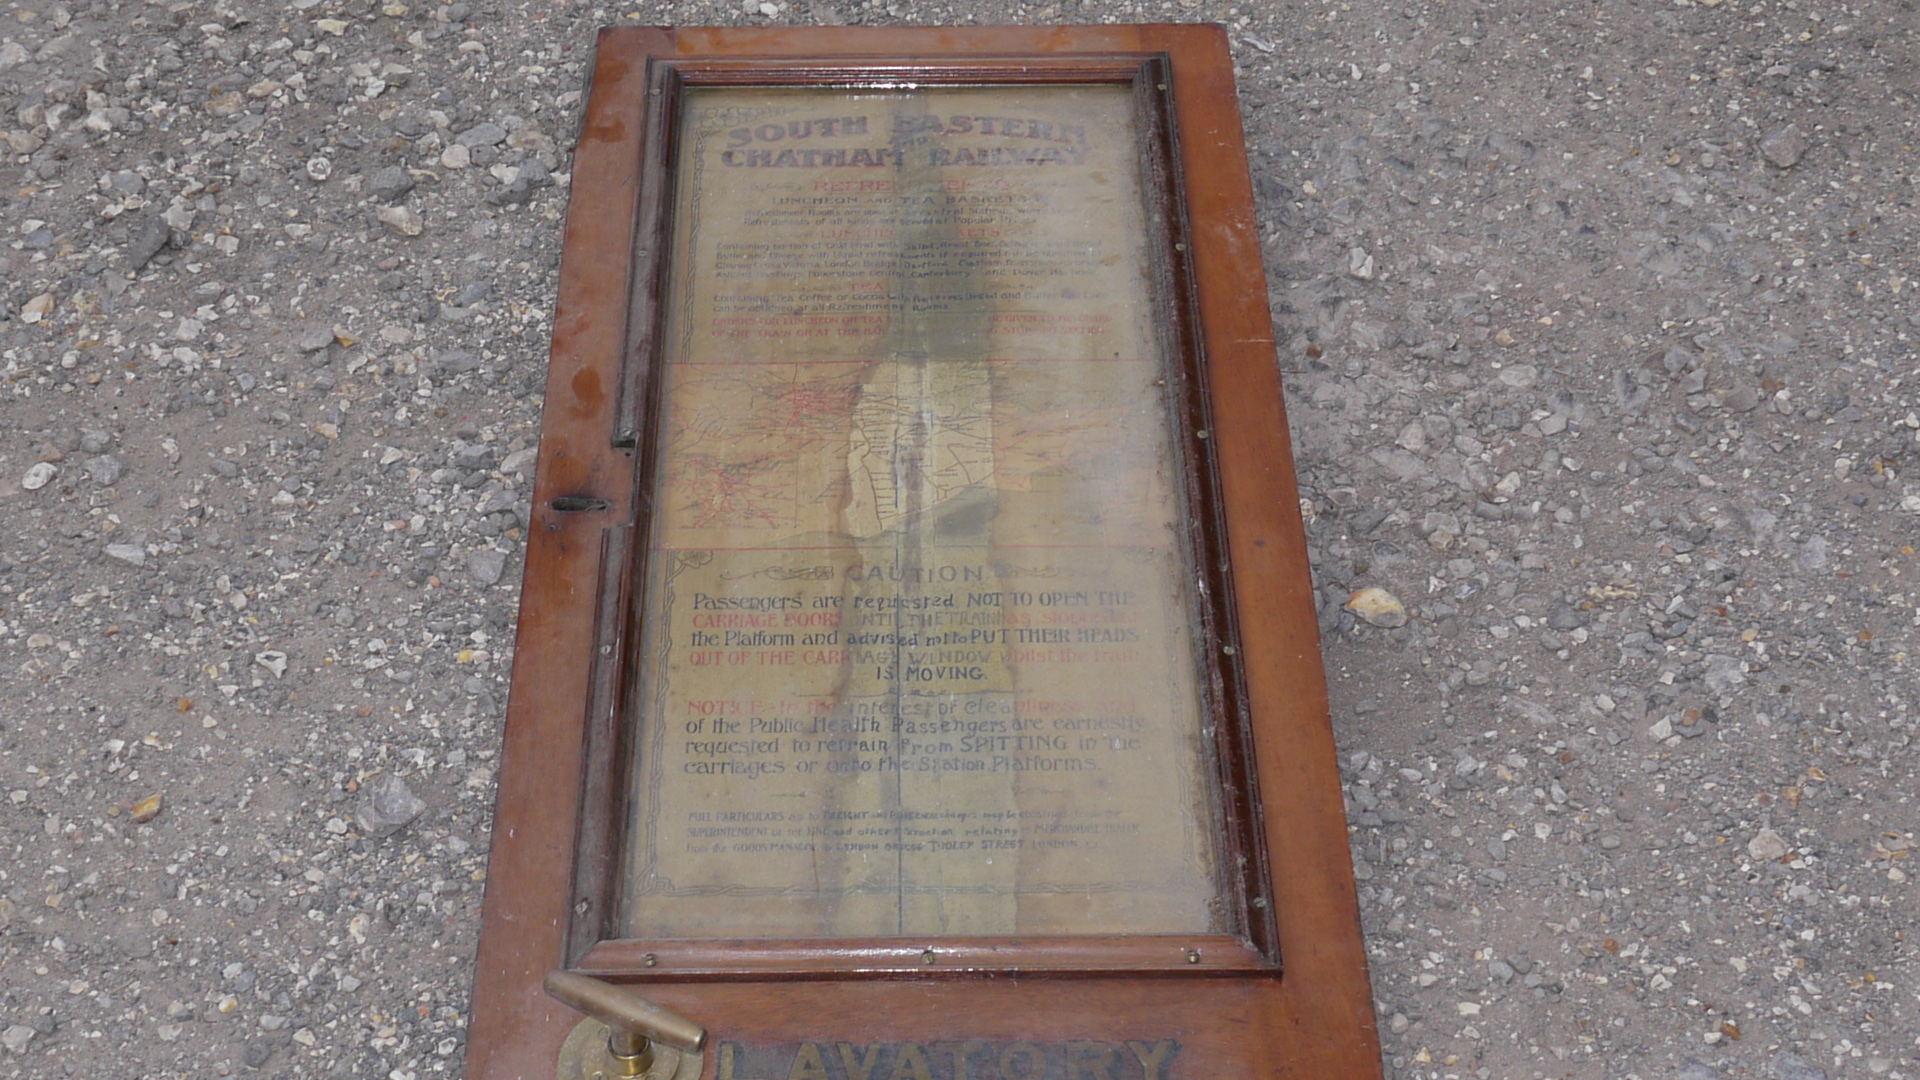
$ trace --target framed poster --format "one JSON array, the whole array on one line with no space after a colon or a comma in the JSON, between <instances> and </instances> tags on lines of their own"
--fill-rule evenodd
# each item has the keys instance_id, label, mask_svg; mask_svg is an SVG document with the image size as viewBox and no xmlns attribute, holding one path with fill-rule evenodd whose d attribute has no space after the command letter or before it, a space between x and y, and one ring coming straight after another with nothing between
<instances>
[{"instance_id":1,"label":"framed poster","mask_svg":"<svg viewBox=\"0 0 1920 1080\"><path fill-rule=\"evenodd\" d=\"M1379 1069L1306 564L1226 45L1217 27L1142 26L957 30L605 30L576 163L470 1045L470 1076L548 1075L578 1016L541 992L552 968L625 988L705 1026L712 1042L674 1067L724 1077L1370 1075Z\"/></svg>"}]
</instances>

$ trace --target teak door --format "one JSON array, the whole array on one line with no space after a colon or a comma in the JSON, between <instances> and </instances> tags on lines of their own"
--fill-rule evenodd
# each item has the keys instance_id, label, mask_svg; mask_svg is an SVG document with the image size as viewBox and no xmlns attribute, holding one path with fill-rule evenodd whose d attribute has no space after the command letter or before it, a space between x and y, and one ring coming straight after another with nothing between
<instances>
[{"instance_id":1,"label":"teak door","mask_svg":"<svg viewBox=\"0 0 1920 1080\"><path fill-rule=\"evenodd\" d=\"M601 34L574 173L469 1047L468 1077L505 1080L599 1067L641 1069L646 1043L587 1023L559 999L691 1051L661 1050L650 1074L749 1080L1155 1080L1232 1076L1377 1077L1378 1060L1302 532L1226 39L1218 27L1155 25L975 29L610 29Z\"/></svg>"}]
</instances>

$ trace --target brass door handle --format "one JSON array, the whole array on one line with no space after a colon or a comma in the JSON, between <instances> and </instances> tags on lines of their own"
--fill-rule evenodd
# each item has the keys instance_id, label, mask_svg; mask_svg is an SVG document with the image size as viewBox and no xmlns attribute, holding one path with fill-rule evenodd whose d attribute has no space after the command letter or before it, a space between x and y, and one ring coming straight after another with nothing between
<instances>
[{"instance_id":1,"label":"brass door handle","mask_svg":"<svg viewBox=\"0 0 1920 1080\"><path fill-rule=\"evenodd\" d=\"M607 1078L657 1077L665 1078L678 1076L683 1059L690 1059L697 1076L699 1057L707 1037L702 1025L611 983L557 968L547 974L543 986L549 995L592 1018L576 1028L562 1053L561 1080L595 1080L596 1073Z\"/></svg>"}]
</instances>

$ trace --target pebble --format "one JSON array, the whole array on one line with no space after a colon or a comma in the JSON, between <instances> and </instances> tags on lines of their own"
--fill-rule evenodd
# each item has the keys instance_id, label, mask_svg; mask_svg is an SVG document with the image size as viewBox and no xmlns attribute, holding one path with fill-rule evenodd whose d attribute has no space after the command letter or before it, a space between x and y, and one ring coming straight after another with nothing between
<instances>
[{"instance_id":1,"label":"pebble","mask_svg":"<svg viewBox=\"0 0 1920 1080\"><path fill-rule=\"evenodd\" d=\"M379 208L376 215L378 220L394 233L407 237L419 236L424 230L424 221L417 212L403 205L391 205Z\"/></svg>"},{"instance_id":2,"label":"pebble","mask_svg":"<svg viewBox=\"0 0 1920 1080\"><path fill-rule=\"evenodd\" d=\"M1344 607L1372 625L1387 628L1396 628L1407 624L1408 616L1402 602L1387 590L1376 587L1366 587L1353 592Z\"/></svg>"},{"instance_id":3,"label":"pebble","mask_svg":"<svg viewBox=\"0 0 1920 1080\"><path fill-rule=\"evenodd\" d=\"M1741 659L1717 654L1707 656L1706 662L1705 681L1709 689L1718 694L1730 693L1748 682Z\"/></svg>"},{"instance_id":4,"label":"pebble","mask_svg":"<svg viewBox=\"0 0 1920 1080\"><path fill-rule=\"evenodd\" d=\"M101 487L112 487L124 474L124 466L120 459L112 455L102 455L89 459L85 467L88 474Z\"/></svg>"},{"instance_id":5,"label":"pebble","mask_svg":"<svg viewBox=\"0 0 1920 1080\"><path fill-rule=\"evenodd\" d=\"M1552 629L1560 631L1569 631L1586 625L1589 620L1585 614L1564 603L1555 607L1548 615L1547 624Z\"/></svg>"},{"instance_id":6,"label":"pebble","mask_svg":"<svg viewBox=\"0 0 1920 1080\"><path fill-rule=\"evenodd\" d=\"M137 567L142 566L146 559L146 549L140 544L110 544L105 546L104 552L108 557L125 564Z\"/></svg>"},{"instance_id":7,"label":"pebble","mask_svg":"<svg viewBox=\"0 0 1920 1080\"><path fill-rule=\"evenodd\" d=\"M57 474L57 469L53 464L46 462L39 462L29 468L20 481L20 486L24 489L29 491L38 490L46 486Z\"/></svg>"},{"instance_id":8,"label":"pebble","mask_svg":"<svg viewBox=\"0 0 1920 1080\"><path fill-rule=\"evenodd\" d=\"M333 169L332 163L327 157L317 156L306 161L305 170L308 177L316 183L324 182L331 176Z\"/></svg>"},{"instance_id":9,"label":"pebble","mask_svg":"<svg viewBox=\"0 0 1920 1080\"><path fill-rule=\"evenodd\" d=\"M504 573L506 557L504 553L490 548L481 548L468 553L466 563L468 571L475 581L484 586L491 586L500 581Z\"/></svg>"},{"instance_id":10,"label":"pebble","mask_svg":"<svg viewBox=\"0 0 1920 1080\"><path fill-rule=\"evenodd\" d=\"M25 1053L37 1032L31 1027L15 1024L6 1028L4 1032L0 1032L0 1044L9 1052L16 1055Z\"/></svg>"},{"instance_id":11,"label":"pebble","mask_svg":"<svg viewBox=\"0 0 1920 1080\"><path fill-rule=\"evenodd\" d=\"M142 219L137 230L129 241L126 254L129 269L135 274L144 269L155 256L169 244L172 229L163 212L155 212Z\"/></svg>"},{"instance_id":12,"label":"pebble","mask_svg":"<svg viewBox=\"0 0 1920 1080\"><path fill-rule=\"evenodd\" d=\"M368 781L362 791L355 818L362 831L375 838L385 838L401 830L426 810L426 804L415 795L403 779L391 772L385 772Z\"/></svg>"},{"instance_id":13,"label":"pebble","mask_svg":"<svg viewBox=\"0 0 1920 1080\"><path fill-rule=\"evenodd\" d=\"M1796 560L1799 566L1808 571L1819 571L1827 569L1830 565L1830 545L1826 538L1819 536L1812 536L1802 544Z\"/></svg>"},{"instance_id":14,"label":"pebble","mask_svg":"<svg viewBox=\"0 0 1920 1080\"><path fill-rule=\"evenodd\" d=\"M1519 389L1526 389L1535 386L1538 380L1538 369L1532 365L1519 364L1521 365L1510 365L1501 369L1498 376L1499 381L1507 386Z\"/></svg>"},{"instance_id":15,"label":"pebble","mask_svg":"<svg viewBox=\"0 0 1920 1080\"><path fill-rule=\"evenodd\" d=\"M1808 147L1807 137L1796 124L1789 124L1763 135L1760 144L1761 153L1768 161L1780 168L1790 168L1799 162Z\"/></svg>"},{"instance_id":16,"label":"pebble","mask_svg":"<svg viewBox=\"0 0 1920 1080\"><path fill-rule=\"evenodd\" d=\"M477 370L482 362L478 354L465 350L448 350L437 355L433 363L442 374L455 375Z\"/></svg>"},{"instance_id":17,"label":"pebble","mask_svg":"<svg viewBox=\"0 0 1920 1080\"><path fill-rule=\"evenodd\" d=\"M1784 858L1790 851L1789 846L1781 836L1770 828L1763 828L1757 832L1747 845L1748 852L1756 860L1771 862Z\"/></svg>"},{"instance_id":18,"label":"pebble","mask_svg":"<svg viewBox=\"0 0 1920 1080\"><path fill-rule=\"evenodd\" d=\"M510 477L532 471L537 461L538 447L528 447L521 450L512 452L502 459L499 468L501 473Z\"/></svg>"},{"instance_id":19,"label":"pebble","mask_svg":"<svg viewBox=\"0 0 1920 1080\"><path fill-rule=\"evenodd\" d=\"M366 190L369 195L384 202L391 203L397 202L415 188L416 182L410 174L399 166L387 166L376 171L367 181Z\"/></svg>"},{"instance_id":20,"label":"pebble","mask_svg":"<svg viewBox=\"0 0 1920 1080\"><path fill-rule=\"evenodd\" d=\"M208 114L216 118L228 118L241 113L246 107L246 99L239 91L229 91L215 95L209 99L205 107Z\"/></svg>"},{"instance_id":21,"label":"pebble","mask_svg":"<svg viewBox=\"0 0 1920 1080\"><path fill-rule=\"evenodd\" d=\"M494 146L506 140L508 133L504 127L491 122L482 122L460 133L456 138L456 144L469 149L480 146Z\"/></svg>"}]
</instances>

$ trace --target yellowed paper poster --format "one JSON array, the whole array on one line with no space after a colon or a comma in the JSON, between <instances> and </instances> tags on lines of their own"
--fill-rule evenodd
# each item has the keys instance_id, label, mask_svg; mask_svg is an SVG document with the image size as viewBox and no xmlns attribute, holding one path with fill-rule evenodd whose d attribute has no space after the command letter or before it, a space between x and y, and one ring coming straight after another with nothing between
<instances>
[{"instance_id":1,"label":"yellowed paper poster","mask_svg":"<svg viewBox=\"0 0 1920 1080\"><path fill-rule=\"evenodd\" d=\"M624 931L634 937L770 937L1198 932L1220 927L1212 783L1194 649L1192 572L1151 286L1135 116L1124 87L1054 87L885 92L704 90L690 94L683 122L652 522L645 574Z\"/></svg>"}]
</instances>

